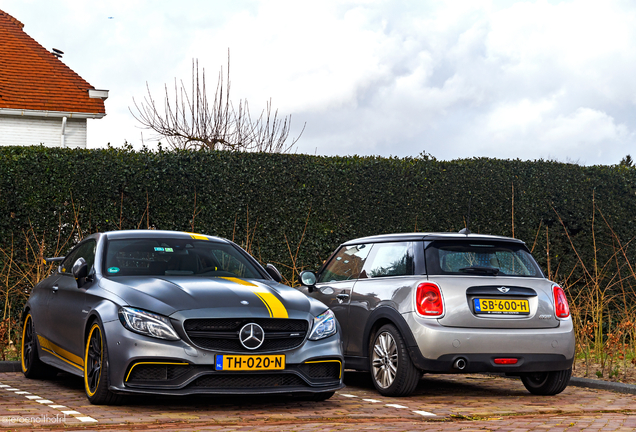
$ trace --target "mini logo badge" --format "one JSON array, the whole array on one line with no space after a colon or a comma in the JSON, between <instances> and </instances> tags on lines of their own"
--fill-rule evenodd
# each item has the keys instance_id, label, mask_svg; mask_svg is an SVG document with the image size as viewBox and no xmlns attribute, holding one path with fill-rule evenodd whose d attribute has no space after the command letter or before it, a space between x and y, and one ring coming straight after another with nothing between
<instances>
[{"instance_id":1,"label":"mini logo badge","mask_svg":"<svg viewBox=\"0 0 636 432\"><path fill-rule=\"evenodd\" d=\"M254 350L258 348L263 344L265 336L264 331L261 326L255 323L249 323L242 327L239 333L239 338L240 342L246 349L250 350Z\"/></svg>"},{"instance_id":2,"label":"mini logo badge","mask_svg":"<svg viewBox=\"0 0 636 432\"><path fill-rule=\"evenodd\" d=\"M496 289L499 289L497 290L503 293L506 293L510 291L510 288L506 287L500 287Z\"/></svg>"}]
</instances>

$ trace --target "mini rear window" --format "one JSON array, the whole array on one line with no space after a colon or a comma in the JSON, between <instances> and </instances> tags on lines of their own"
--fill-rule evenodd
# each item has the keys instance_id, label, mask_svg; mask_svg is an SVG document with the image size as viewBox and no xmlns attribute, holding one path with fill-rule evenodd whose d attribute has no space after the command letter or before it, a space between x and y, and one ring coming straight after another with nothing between
<instances>
[{"instance_id":1,"label":"mini rear window","mask_svg":"<svg viewBox=\"0 0 636 432\"><path fill-rule=\"evenodd\" d=\"M524 245L518 243L489 241L458 240L454 241L433 241L426 249L426 263L428 275L470 275L536 277L544 277L538 265Z\"/></svg>"}]
</instances>

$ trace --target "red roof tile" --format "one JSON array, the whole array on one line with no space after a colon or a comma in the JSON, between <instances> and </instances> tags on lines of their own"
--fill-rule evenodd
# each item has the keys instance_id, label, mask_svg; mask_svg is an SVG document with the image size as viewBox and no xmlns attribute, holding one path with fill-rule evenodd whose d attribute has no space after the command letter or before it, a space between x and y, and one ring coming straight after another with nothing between
<instances>
[{"instance_id":1,"label":"red roof tile","mask_svg":"<svg viewBox=\"0 0 636 432\"><path fill-rule=\"evenodd\" d=\"M24 24L1 10L0 11L0 108L91 113L105 113L104 103L101 99L89 98L88 89L95 89L88 83L23 31Z\"/></svg>"}]
</instances>

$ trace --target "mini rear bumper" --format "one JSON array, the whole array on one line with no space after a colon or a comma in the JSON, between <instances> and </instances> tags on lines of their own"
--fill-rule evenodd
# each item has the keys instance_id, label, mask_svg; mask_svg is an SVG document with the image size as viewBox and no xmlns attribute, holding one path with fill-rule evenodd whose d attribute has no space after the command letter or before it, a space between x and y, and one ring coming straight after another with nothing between
<instances>
[{"instance_id":1,"label":"mini rear bumper","mask_svg":"<svg viewBox=\"0 0 636 432\"><path fill-rule=\"evenodd\" d=\"M403 315L413 335L409 348L412 359L417 367L425 371L446 373L501 372L513 375L518 373L551 371L568 369L572 366L575 350L574 332L571 320L560 321L559 327L538 329L495 329L443 327L436 320L421 318L413 312ZM508 358L517 359L515 364L496 364L495 359Z\"/></svg>"},{"instance_id":2,"label":"mini rear bumper","mask_svg":"<svg viewBox=\"0 0 636 432\"><path fill-rule=\"evenodd\" d=\"M573 363L573 358L568 359L559 354L465 354L461 353L444 355L437 359L433 360L423 358L419 352L412 350L411 357L418 358L417 367L427 372L436 373L468 373L497 372L509 375L516 375L528 372L545 372L569 369ZM496 364L495 360L501 358L513 358L517 360L517 364L503 365Z\"/></svg>"}]
</instances>

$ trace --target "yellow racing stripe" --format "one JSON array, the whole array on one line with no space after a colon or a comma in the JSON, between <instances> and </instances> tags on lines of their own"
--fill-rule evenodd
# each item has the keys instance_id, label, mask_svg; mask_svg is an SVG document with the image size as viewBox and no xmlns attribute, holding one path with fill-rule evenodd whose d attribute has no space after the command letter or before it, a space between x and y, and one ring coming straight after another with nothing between
<instances>
[{"instance_id":1,"label":"yellow racing stripe","mask_svg":"<svg viewBox=\"0 0 636 432\"><path fill-rule=\"evenodd\" d=\"M269 292L261 291L257 292L253 292L261 299L268 309L271 318L288 318L288 314L286 309L280 300L273 294Z\"/></svg>"},{"instance_id":2,"label":"yellow racing stripe","mask_svg":"<svg viewBox=\"0 0 636 432\"><path fill-rule=\"evenodd\" d=\"M223 279L245 286L250 287L251 291L263 302L268 311L271 318L289 318L288 313L282 302L272 293L266 289L247 281L233 277L223 277Z\"/></svg>"},{"instance_id":3,"label":"yellow racing stripe","mask_svg":"<svg viewBox=\"0 0 636 432\"><path fill-rule=\"evenodd\" d=\"M190 235L192 239L204 240L208 240L208 238L204 235L195 233L191 233L187 232L185 233Z\"/></svg>"},{"instance_id":4,"label":"yellow racing stripe","mask_svg":"<svg viewBox=\"0 0 636 432\"><path fill-rule=\"evenodd\" d=\"M223 279L242 285L247 286L258 287L258 286L254 284L243 280L238 278L232 277L221 277L221 279Z\"/></svg>"},{"instance_id":5,"label":"yellow racing stripe","mask_svg":"<svg viewBox=\"0 0 636 432\"><path fill-rule=\"evenodd\" d=\"M80 369L83 369L84 363L82 358L58 346L42 336L38 335L38 340L41 348L46 351L64 361Z\"/></svg>"}]
</instances>

